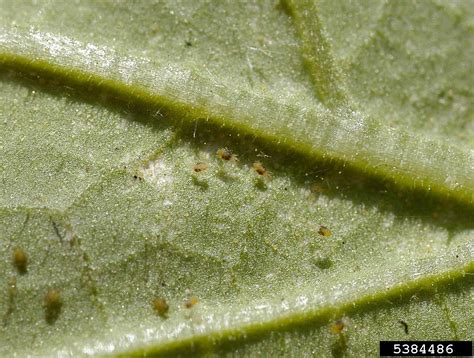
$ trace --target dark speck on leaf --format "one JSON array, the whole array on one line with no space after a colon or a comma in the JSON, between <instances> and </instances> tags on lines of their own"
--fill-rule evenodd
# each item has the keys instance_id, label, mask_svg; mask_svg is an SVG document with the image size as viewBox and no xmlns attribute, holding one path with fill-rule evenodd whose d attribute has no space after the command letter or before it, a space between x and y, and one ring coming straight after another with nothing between
<instances>
[{"instance_id":1,"label":"dark speck on leaf","mask_svg":"<svg viewBox=\"0 0 474 358\"><path fill-rule=\"evenodd\" d=\"M408 335L409 334L409 330L408 325L405 321L401 320L397 321L403 326L405 333L406 334Z\"/></svg>"},{"instance_id":2,"label":"dark speck on leaf","mask_svg":"<svg viewBox=\"0 0 474 358\"><path fill-rule=\"evenodd\" d=\"M185 45L188 47L191 47L192 45L193 44L189 41L185 41Z\"/></svg>"}]
</instances>

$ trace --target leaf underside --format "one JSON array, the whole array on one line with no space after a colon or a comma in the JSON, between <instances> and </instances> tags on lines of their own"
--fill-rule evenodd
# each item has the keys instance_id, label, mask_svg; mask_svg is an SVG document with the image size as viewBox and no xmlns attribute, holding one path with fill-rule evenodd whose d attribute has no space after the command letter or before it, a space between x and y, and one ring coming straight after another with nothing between
<instances>
[{"instance_id":1,"label":"leaf underside","mask_svg":"<svg viewBox=\"0 0 474 358\"><path fill-rule=\"evenodd\" d=\"M0 356L178 355L195 354L246 356L378 356L378 340L471 339L473 330L474 146L473 106L474 2L437 1L410 2L380 1L342 2L298 0L274 1L79 1L0 1L0 320ZM170 309L160 316L152 307L156 298L165 299ZM235 154L227 161L215 154L223 147ZM342 333L335 332L334 323L344 321ZM28 256L23 268L18 249ZM192 170L197 163L205 163L201 172Z\"/></svg>"}]
</instances>

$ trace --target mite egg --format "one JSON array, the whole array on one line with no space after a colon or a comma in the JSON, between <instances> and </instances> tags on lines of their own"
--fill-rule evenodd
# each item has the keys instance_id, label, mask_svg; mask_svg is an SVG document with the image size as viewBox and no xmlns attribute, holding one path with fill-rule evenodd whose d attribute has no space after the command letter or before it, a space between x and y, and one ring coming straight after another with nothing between
<instances>
[{"instance_id":1,"label":"mite egg","mask_svg":"<svg viewBox=\"0 0 474 358\"><path fill-rule=\"evenodd\" d=\"M191 308L197 304L198 303L198 299L196 297L192 297L188 299L185 304L185 307L189 309L190 308Z\"/></svg>"},{"instance_id":2,"label":"mite egg","mask_svg":"<svg viewBox=\"0 0 474 358\"><path fill-rule=\"evenodd\" d=\"M162 317L166 317L169 310L169 306L164 298L157 298L153 300L153 308L158 315Z\"/></svg>"},{"instance_id":3,"label":"mite egg","mask_svg":"<svg viewBox=\"0 0 474 358\"><path fill-rule=\"evenodd\" d=\"M28 258L25 252L25 251L20 248L16 248L13 253L13 263L16 268L20 274L24 274L27 272Z\"/></svg>"},{"instance_id":4,"label":"mite egg","mask_svg":"<svg viewBox=\"0 0 474 358\"><path fill-rule=\"evenodd\" d=\"M197 162L193 167L193 171L197 173L204 171L208 169L208 165L207 164L202 162Z\"/></svg>"},{"instance_id":5,"label":"mite egg","mask_svg":"<svg viewBox=\"0 0 474 358\"><path fill-rule=\"evenodd\" d=\"M320 226L319 230L318 231L319 234L325 237L328 237L332 235L332 233L330 229L324 226Z\"/></svg>"},{"instance_id":6,"label":"mite egg","mask_svg":"<svg viewBox=\"0 0 474 358\"><path fill-rule=\"evenodd\" d=\"M346 326L343 320L337 320L337 321L331 324L330 329L331 333L335 334L339 334L342 333L342 332Z\"/></svg>"},{"instance_id":7,"label":"mite egg","mask_svg":"<svg viewBox=\"0 0 474 358\"><path fill-rule=\"evenodd\" d=\"M264 165L260 162L258 161L253 163L253 168L258 175L264 176L268 175L268 172Z\"/></svg>"},{"instance_id":8,"label":"mite egg","mask_svg":"<svg viewBox=\"0 0 474 358\"><path fill-rule=\"evenodd\" d=\"M50 289L45 296L44 299L45 318L47 323L51 324L55 322L59 316L62 306L62 302L61 298L60 291L56 289Z\"/></svg>"}]
</instances>

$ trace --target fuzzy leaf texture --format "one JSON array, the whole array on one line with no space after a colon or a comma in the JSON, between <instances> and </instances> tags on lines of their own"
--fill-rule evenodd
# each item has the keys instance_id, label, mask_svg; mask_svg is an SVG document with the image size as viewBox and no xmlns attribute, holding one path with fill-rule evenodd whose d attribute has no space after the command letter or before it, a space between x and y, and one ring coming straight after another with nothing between
<instances>
[{"instance_id":1,"label":"fuzzy leaf texture","mask_svg":"<svg viewBox=\"0 0 474 358\"><path fill-rule=\"evenodd\" d=\"M474 145L473 96L474 72L474 1L368 1L252 0L246 1L0 0L0 356L173 356L186 355L359 357L378 356L378 340L471 339L473 332Z\"/></svg>"}]
</instances>

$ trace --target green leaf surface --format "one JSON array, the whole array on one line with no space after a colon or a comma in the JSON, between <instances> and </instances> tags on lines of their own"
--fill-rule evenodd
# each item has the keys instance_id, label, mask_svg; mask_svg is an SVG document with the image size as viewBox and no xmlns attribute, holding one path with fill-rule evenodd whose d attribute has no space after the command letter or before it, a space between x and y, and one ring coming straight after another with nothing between
<instances>
[{"instance_id":1,"label":"green leaf surface","mask_svg":"<svg viewBox=\"0 0 474 358\"><path fill-rule=\"evenodd\" d=\"M275 1L0 1L0 356L124 356L201 354L239 356L378 356L378 340L471 339L474 328L473 296L474 252L474 129L473 112L474 2L423 1L417 2L377 1L346 2L297 0ZM168 314L157 314L152 305L156 298L166 299ZM219 148L227 148L235 154L229 162L216 155ZM258 161L268 170L261 176L253 166ZM194 172L196 163L207 163L207 170ZM342 333L335 332L338 319L344 322ZM321 225L330 229L331 236L321 235Z\"/></svg>"}]
</instances>

